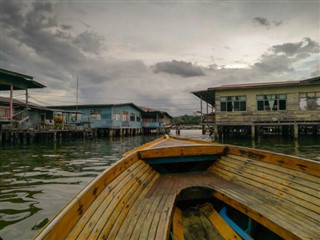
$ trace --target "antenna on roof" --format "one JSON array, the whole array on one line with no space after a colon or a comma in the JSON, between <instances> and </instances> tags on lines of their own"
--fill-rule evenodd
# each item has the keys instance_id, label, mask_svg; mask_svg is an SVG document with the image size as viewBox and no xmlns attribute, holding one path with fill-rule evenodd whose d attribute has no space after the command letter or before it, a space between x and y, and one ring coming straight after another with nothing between
<instances>
[{"instance_id":1,"label":"antenna on roof","mask_svg":"<svg viewBox=\"0 0 320 240\"><path fill-rule=\"evenodd\" d=\"M76 89L77 87L76 92L76 109L78 112L78 74L77 76L77 84Z\"/></svg>"}]
</instances>

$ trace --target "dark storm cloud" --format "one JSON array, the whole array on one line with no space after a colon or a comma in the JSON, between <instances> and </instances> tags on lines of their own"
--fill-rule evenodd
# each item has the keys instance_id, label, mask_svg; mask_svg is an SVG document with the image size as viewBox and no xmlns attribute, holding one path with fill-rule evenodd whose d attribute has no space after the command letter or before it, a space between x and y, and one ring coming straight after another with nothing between
<instances>
[{"instance_id":1,"label":"dark storm cloud","mask_svg":"<svg viewBox=\"0 0 320 240\"><path fill-rule=\"evenodd\" d=\"M283 55L279 56L273 54L271 55L264 55L261 60L260 62L254 64L254 67L259 70L264 72L273 73L277 72L277 73L293 71L294 70L291 66L292 64L292 60L288 58L289 57Z\"/></svg>"},{"instance_id":2,"label":"dark storm cloud","mask_svg":"<svg viewBox=\"0 0 320 240\"><path fill-rule=\"evenodd\" d=\"M103 38L93 32L87 32L81 33L75 36L71 31L73 27L67 24L59 24L55 12L55 6L50 2L34 2L28 6L18 1L6 1L2 3L2 10L1 21L3 24L2 33L6 35L6 39L2 40L1 59L3 66L13 70L21 70L23 73L32 69L37 72L29 72L30 75L37 75L42 77L42 82L46 84L46 79L55 78L59 79L58 82L65 81L75 74L79 69L83 69L83 66L87 66L89 61L93 63L84 53L90 53L97 56L104 49L103 44Z\"/></svg>"},{"instance_id":3,"label":"dark storm cloud","mask_svg":"<svg viewBox=\"0 0 320 240\"><path fill-rule=\"evenodd\" d=\"M205 74L203 70L199 67L198 66L194 66L191 62L187 62L181 61L172 60L171 62L162 62L156 63L153 67L153 71L156 73L162 72L180 76L183 77L189 77L204 76Z\"/></svg>"},{"instance_id":4,"label":"dark storm cloud","mask_svg":"<svg viewBox=\"0 0 320 240\"><path fill-rule=\"evenodd\" d=\"M264 26L268 28L272 26L278 26L282 24L282 21L272 21L270 22L267 18L261 17L256 17L252 19L252 20L254 24Z\"/></svg>"},{"instance_id":5,"label":"dark storm cloud","mask_svg":"<svg viewBox=\"0 0 320 240\"><path fill-rule=\"evenodd\" d=\"M13 28L21 26L24 20L23 21L23 17L22 10L24 5L23 4L13 0L14 1L2 1L1 4L1 12L0 19L3 24L3 27Z\"/></svg>"},{"instance_id":6,"label":"dark storm cloud","mask_svg":"<svg viewBox=\"0 0 320 240\"><path fill-rule=\"evenodd\" d=\"M59 66L71 67L73 63L80 63L84 56L69 42L65 41L66 37L62 37L63 30L59 28L50 2L33 2L28 12L23 13L20 3L14 1L10 2L6 1L1 4L3 4L3 16L1 20L5 22L4 28L1 30L4 32L10 37L12 41L16 43L16 48L21 48L25 46L31 51L35 52L39 58L43 58L47 61L56 63ZM12 49L2 49L10 56ZM31 60L29 56L29 59L24 59L25 63Z\"/></svg>"},{"instance_id":7,"label":"dark storm cloud","mask_svg":"<svg viewBox=\"0 0 320 240\"><path fill-rule=\"evenodd\" d=\"M320 53L320 48L319 43L309 38L304 38L302 41L294 43L284 43L279 45L275 45L271 47L268 53L262 55L260 61L254 64L254 68L264 72L268 72L270 73L274 72L278 73L289 72L295 71L292 65L296 62L309 57L313 54Z\"/></svg>"},{"instance_id":8,"label":"dark storm cloud","mask_svg":"<svg viewBox=\"0 0 320 240\"><path fill-rule=\"evenodd\" d=\"M104 47L103 46L104 38L95 33L86 31L79 34L73 41L73 43L79 47L85 52L97 54L99 54Z\"/></svg>"},{"instance_id":9,"label":"dark storm cloud","mask_svg":"<svg viewBox=\"0 0 320 240\"><path fill-rule=\"evenodd\" d=\"M280 45L276 45L272 46L272 51L275 53L282 53L289 56L292 56L296 54L303 53L318 53L320 52L320 48L319 43L310 39L311 38L304 38L302 41L294 43L285 43Z\"/></svg>"},{"instance_id":10,"label":"dark storm cloud","mask_svg":"<svg viewBox=\"0 0 320 240\"><path fill-rule=\"evenodd\" d=\"M264 26L270 26L270 25L269 21L265 18L261 17L256 17L252 19L253 22Z\"/></svg>"},{"instance_id":11,"label":"dark storm cloud","mask_svg":"<svg viewBox=\"0 0 320 240\"><path fill-rule=\"evenodd\" d=\"M66 24L62 24L61 27L63 30L68 30L72 29L72 26Z\"/></svg>"}]
</instances>

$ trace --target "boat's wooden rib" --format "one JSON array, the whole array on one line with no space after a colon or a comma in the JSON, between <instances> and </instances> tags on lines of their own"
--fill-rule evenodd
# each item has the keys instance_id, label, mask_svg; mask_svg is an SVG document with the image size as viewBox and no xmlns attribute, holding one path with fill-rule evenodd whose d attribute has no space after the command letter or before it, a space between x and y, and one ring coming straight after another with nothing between
<instances>
[{"instance_id":1,"label":"boat's wooden rib","mask_svg":"<svg viewBox=\"0 0 320 240\"><path fill-rule=\"evenodd\" d=\"M232 240L240 240L242 239L231 227L228 223L226 223L219 213L210 205L208 204L205 205L200 208L200 209L206 216L214 227L215 227L224 239Z\"/></svg>"},{"instance_id":2,"label":"boat's wooden rib","mask_svg":"<svg viewBox=\"0 0 320 240\"><path fill-rule=\"evenodd\" d=\"M202 212L200 208L196 207L194 207L183 211L182 214L181 219L183 226L183 232L182 232L184 239L195 239L193 240L207 239L222 240L227 239L222 237L220 233L217 230L212 224L206 215ZM172 239L180 239L175 237Z\"/></svg>"},{"instance_id":3,"label":"boat's wooden rib","mask_svg":"<svg viewBox=\"0 0 320 240\"><path fill-rule=\"evenodd\" d=\"M182 218L182 210L180 208L176 207L175 206L173 217L173 222L172 226L173 232L173 239L176 240L184 240L184 232Z\"/></svg>"},{"instance_id":4,"label":"boat's wooden rib","mask_svg":"<svg viewBox=\"0 0 320 240\"><path fill-rule=\"evenodd\" d=\"M249 217L258 223L285 239L316 239L320 234L320 199L319 195L320 183L320 163L269 152L218 144L214 145L197 141L166 138L147 144L127 154L124 158L96 179L78 195L37 235L35 239L168 239L171 231L174 239L186 239L192 235L192 231L185 229L197 223L202 235L220 239L218 231L225 238L236 239L240 237L221 219L216 211L212 208L205 207L195 209L187 213L182 211L177 205L185 196L179 198L180 194L191 189L206 189L205 198L214 199L220 204L226 204ZM173 168L180 164L192 164L198 159L205 162L205 169L199 170L198 165L195 172L170 172L167 163ZM166 164L166 173L157 172L154 167L158 164Z\"/></svg>"}]
</instances>

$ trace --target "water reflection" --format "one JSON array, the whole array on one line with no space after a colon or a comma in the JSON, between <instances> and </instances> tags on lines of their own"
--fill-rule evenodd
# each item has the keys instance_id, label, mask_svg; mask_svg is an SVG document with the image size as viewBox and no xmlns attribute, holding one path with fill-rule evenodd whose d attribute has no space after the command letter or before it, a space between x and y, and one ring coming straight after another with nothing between
<instances>
[{"instance_id":1,"label":"water reflection","mask_svg":"<svg viewBox=\"0 0 320 240\"><path fill-rule=\"evenodd\" d=\"M158 136L138 136L129 138L107 139L101 139L96 141L63 143L56 145L39 145L11 146L1 147L0 154L1 169L0 174L0 235L3 240L13 239L17 240L22 239L31 239L41 227L42 227L76 194L101 172L116 162L124 152L151 140ZM273 151L296 155L320 161L320 146L319 142L313 139L308 139L300 140L296 143L292 141L269 139L259 139L256 143L250 140L238 139L225 140L226 143L260 148ZM181 137L190 137L207 141L213 141L208 135L201 135L201 131L185 130L181 130Z\"/></svg>"},{"instance_id":2,"label":"water reflection","mask_svg":"<svg viewBox=\"0 0 320 240\"><path fill-rule=\"evenodd\" d=\"M0 237L5 240L10 239L31 239L36 234L37 230L44 226L69 200L101 172L109 167L119 159L123 153L146 142L153 140L156 136L145 137L139 136L130 138L121 138L113 140L100 140L88 142L80 142L64 143L60 145L39 145L17 146L9 146L1 147L0 154L1 165L0 180Z\"/></svg>"}]
</instances>

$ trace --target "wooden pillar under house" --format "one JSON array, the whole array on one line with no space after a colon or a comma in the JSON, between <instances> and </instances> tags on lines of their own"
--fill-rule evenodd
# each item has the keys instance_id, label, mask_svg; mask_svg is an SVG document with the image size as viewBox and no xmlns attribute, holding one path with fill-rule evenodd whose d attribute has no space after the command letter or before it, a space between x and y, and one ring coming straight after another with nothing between
<instances>
[{"instance_id":1,"label":"wooden pillar under house","mask_svg":"<svg viewBox=\"0 0 320 240\"><path fill-rule=\"evenodd\" d=\"M251 126L251 138L254 139L256 134L255 131L255 126L253 123Z\"/></svg>"},{"instance_id":2,"label":"wooden pillar under house","mask_svg":"<svg viewBox=\"0 0 320 240\"><path fill-rule=\"evenodd\" d=\"M10 85L10 107L9 111L10 117L9 115L10 119L12 125L13 115L13 85Z\"/></svg>"},{"instance_id":3,"label":"wooden pillar under house","mask_svg":"<svg viewBox=\"0 0 320 240\"><path fill-rule=\"evenodd\" d=\"M299 133L299 127L297 123L295 123L294 126L294 139L298 139Z\"/></svg>"}]
</instances>

